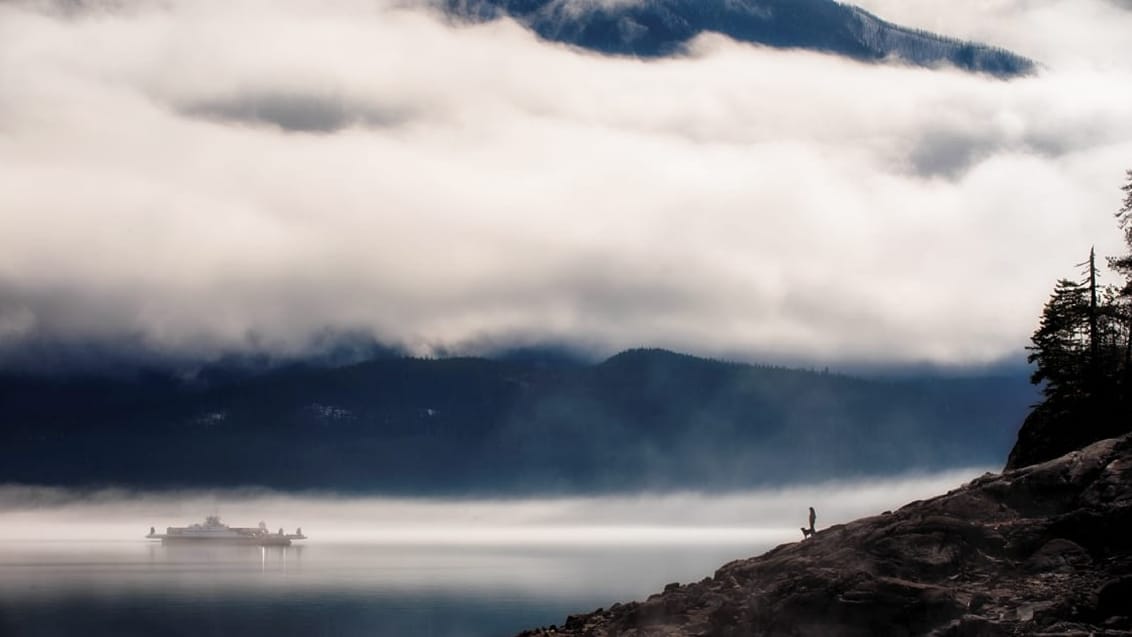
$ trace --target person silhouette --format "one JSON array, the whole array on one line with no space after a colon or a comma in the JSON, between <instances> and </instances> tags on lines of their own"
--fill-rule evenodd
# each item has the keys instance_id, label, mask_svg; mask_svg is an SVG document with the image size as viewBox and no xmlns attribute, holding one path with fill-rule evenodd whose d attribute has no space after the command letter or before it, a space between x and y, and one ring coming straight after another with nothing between
<instances>
[{"instance_id":1,"label":"person silhouette","mask_svg":"<svg viewBox=\"0 0 1132 637\"><path fill-rule=\"evenodd\" d=\"M804 539L813 535L816 533L815 527L816 519L816 513L813 507L809 507L809 528L802 527L800 530L802 531Z\"/></svg>"}]
</instances>

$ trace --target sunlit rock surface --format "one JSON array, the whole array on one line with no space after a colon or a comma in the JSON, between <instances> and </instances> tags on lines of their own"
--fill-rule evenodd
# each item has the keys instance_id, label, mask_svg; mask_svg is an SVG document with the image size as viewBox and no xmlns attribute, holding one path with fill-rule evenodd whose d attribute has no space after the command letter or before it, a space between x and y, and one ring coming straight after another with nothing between
<instances>
[{"instance_id":1,"label":"sunlit rock surface","mask_svg":"<svg viewBox=\"0 0 1132 637\"><path fill-rule=\"evenodd\" d=\"M811 539L781 546L762 556L730 563L699 583L669 586L644 602L633 602L567 618L563 626L527 631L521 635L653 636L826 635L901 635L988 636L1030 634L1083 635L1131 635L1132 626L1132 435L1102 441L1054 460L997 475L988 474L942 496L911 503L898 510L821 530Z\"/></svg>"}]
</instances>

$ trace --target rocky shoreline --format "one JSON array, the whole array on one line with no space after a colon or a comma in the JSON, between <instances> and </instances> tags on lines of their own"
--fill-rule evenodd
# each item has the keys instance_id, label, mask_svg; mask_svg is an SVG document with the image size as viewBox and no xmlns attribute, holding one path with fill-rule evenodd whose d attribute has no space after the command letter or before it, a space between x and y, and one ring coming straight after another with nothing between
<instances>
[{"instance_id":1,"label":"rocky shoreline","mask_svg":"<svg viewBox=\"0 0 1132 637\"><path fill-rule=\"evenodd\" d=\"M568 617L563 625L524 631L520 636L650 637L827 636L921 635L993 637L1011 635L1132 635L1132 435L1098 442L1045 463L981 477L944 495L906 505L899 510L820 530L813 538L775 548L762 556L731 562L700 582L685 585L673 584L642 602L631 602Z\"/></svg>"}]
</instances>

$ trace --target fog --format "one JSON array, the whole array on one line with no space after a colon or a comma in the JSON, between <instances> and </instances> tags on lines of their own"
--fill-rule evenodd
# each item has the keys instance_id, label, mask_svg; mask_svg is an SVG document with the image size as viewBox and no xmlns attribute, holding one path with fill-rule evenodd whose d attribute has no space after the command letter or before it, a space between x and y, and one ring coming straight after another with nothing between
<instances>
[{"instance_id":1,"label":"fog","mask_svg":"<svg viewBox=\"0 0 1132 637\"><path fill-rule=\"evenodd\" d=\"M0 487L0 612L11 634L141 633L176 631L205 617L218 630L248 634L432 635L436 637L486 637L559 622L569 614L650 596L671 582L699 581L732 560L758 555L782 543L799 541L809 505L816 508L818 529L942 493L981 473L978 468L868 482L842 482L719 495L684 492L577 498L485 500L406 499L238 490L199 492L129 492L118 490L72 490L12 485ZM231 525L252 526L262 520L272 529L301 527L308 538L286 547L162 543L142 538L150 528L192 524L214 512Z\"/></svg>"},{"instance_id":2,"label":"fog","mask_svg":"<svg viewBox=\"0 0 1132 637\"><path fill-rule=\"evenodd\" d=\"M305 544L347 543L442 546L603 546L704 544L771 545L800 538L798 528L807 524L808 506L818 510L818 528L893 509L914 500L941 494L984 472L979 469L960 469L942 473L867 481L842 481L769 490L716 494L685 492L611 496L505 500L350 497L324 493L294 494L266 491L228 490L173 493L73 490L38 487L8 486L0 488L0 541L88 541L141 542L149 527L186 526L216 512L230 526L254 526L263 520L271 530L301 528L310 538Z\"/></svg>"},{"instance_id":3,"label":"fog","mask_svg":"<svg viewBox=\"0 0 1132 637\"><path fill-rule=\"evenodd\" d=\"M989 42L1040 61L1048 68L1063 71L1129 68L1132 64L1127 53L1127 30L1132 4L1126 0L988 0L953 2L942 0L861 0L854 3L898 23L973 40Z\"/></svg>"}]
</instances>

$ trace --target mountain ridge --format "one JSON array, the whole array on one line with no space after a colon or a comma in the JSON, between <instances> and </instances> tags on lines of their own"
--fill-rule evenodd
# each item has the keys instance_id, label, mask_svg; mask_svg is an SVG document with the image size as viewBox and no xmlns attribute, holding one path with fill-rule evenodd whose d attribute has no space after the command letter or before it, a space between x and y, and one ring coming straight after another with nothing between
<instances>
[{"instance_id":1,"label":"mountain ridge","mask_svg":"<svg viewBox=\"0 0 1132 637\"><path fill-rule=\"evenodd\" d=\"M127 380L0 377L0 482L67 485L93 483L153 487L259 486L409 493L567 493L686 488L733 489L819 478L882 474L994 463L1005 451L1036 393L1023 377L872 380L825 373L716 361L660 350L629 350L595 364L569 361L383 358L337 368L292 365L251 376L210 374L211 382L195 383L159 376Z\"/></svg>"},{"instance_id":2,"label":"mountain ridge","mask_svg":"<svg viewBox=\"0 0 1132 637\"><path fill-rule=\"evenodd\" d=\"M829 0L649 0L614 2L567 0L444 0L443 6L449 13L475 22L508 16L547 40L569 44L605 54L659 57L681 53L690 40L705 32L720 33L738 41L780 48L806 49L841 55L861 61L901 60L915 66L936 67L947 64L964 70L1008 78L1032 73L1037 65L1031 60L1001 48L940 35L887 22L862 8Z\"/></svg>"}]
</instances>

